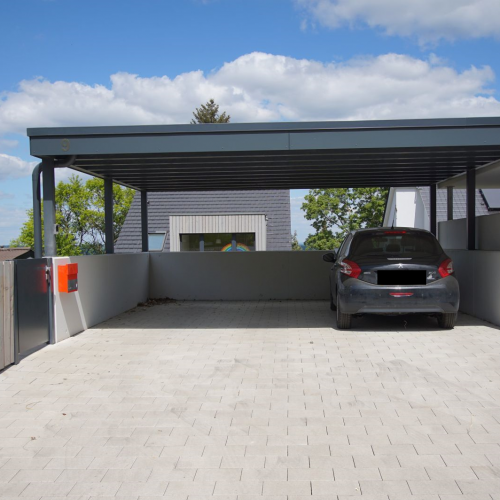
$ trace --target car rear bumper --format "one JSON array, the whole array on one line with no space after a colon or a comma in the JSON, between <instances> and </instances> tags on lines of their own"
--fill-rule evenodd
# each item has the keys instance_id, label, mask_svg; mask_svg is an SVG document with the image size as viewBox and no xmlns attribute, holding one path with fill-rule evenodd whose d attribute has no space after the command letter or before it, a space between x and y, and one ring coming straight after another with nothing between
<instances>
[{"instance_id":1,"label":"car rear bumper","mask_svg":"<svg viewBox=\"0 0 500 500\"><path fill-rule=\"evenodd\" d=\"M459 287L458 282L452 275L427 285L407 286L383 286L371 284L357 279L348 279L339 285L338 292L339 300L342 312L349 314L375 313L382 314L429 313L454 313L458 311L459 303ZM392 296L391 293L408 293L413 295L405 296Z\"/></svg>"}]
</instances>

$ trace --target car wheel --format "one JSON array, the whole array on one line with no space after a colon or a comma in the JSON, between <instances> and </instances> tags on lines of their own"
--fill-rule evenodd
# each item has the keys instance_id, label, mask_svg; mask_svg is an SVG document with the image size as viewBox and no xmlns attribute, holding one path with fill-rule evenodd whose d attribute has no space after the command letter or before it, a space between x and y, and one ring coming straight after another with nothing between
<instances>
[{"instance_id":1,"label":"car wheel","mask_svg":"<svg viewBox=\"0 0 500 500\"><path fill-rule=\"evenodd\" d=\"M457 314L455 313L444 313L439 315L438 316L438 324L440 328L447 329L453 329L455 325Z\"/></svg>"},{"instance_id":2,"label":"car wheel","mask_svg":"<svg viewBox=\"0 0 500 500\"><path fill-rule=\"evenodd\" d=\"M351 327L351 315L349 314L343 313L341 309L338 294L337 297L337 301L336 308L337 312L336 316L337 320L337 328L340 329L350 329Z\"/></svg>"},{"instance_id":3,"label":"car wheel","mask_svg":"<svg viewBox=\"0 0 500 500\"><path fill-rule=\"evenodd\" d=\"M336 306L331 291L330 292L330 308L333 312L334 311L336 310Z\"/></svg>"}]
</instances>

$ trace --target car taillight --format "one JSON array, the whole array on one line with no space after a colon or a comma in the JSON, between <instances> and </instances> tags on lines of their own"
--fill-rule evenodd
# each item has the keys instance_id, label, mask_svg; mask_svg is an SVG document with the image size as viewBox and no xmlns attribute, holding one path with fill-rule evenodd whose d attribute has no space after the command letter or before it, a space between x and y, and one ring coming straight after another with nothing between
<instances>
[{"instance_id":1,"label":"car taillight","mask_svg":"<svg viewBox=\"0 0 500 500\"><path fill-rule=\"evenodd\" d=\"M447 259L441 263L438 269L439 274L442 278L446 277L454 273L453 263L451 259Z\"/></svg>"},{"instance_id":2,"label":"car taillight","mask_svg":"<svg viewBox=\"0 0 500 500\"><path fill-rule=\"evenodd\" d=\"M347 259L344 259L341 263L340 262L341 266L340 272L353 278L358 278L361 273L361 268L354 262Z\"/></svg>"}]
</instances>

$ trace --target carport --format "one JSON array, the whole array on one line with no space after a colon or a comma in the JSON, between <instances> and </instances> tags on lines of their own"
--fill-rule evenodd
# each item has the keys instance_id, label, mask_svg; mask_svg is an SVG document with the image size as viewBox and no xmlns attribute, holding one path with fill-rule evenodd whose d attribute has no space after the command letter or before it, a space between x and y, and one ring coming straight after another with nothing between
<instances>
[{"instance_id":1,"label":"carport","mask_svg":"<svg viewBox=\"0 0 500 500\"><path fill-rule=\"evenodd\" d=\"M453 186L465 186L467 191L467 218L463 220L440 222L439 233L447 243L444 247L454 261L463 292L461 310L500 325L500 315L494 299L500 294L500 242L494 236L500 223L497 216L475 219L475 189L485 183L490 186L500 159L500 118L449 119L341 122L225 124L44 128L28 129L32 155L42 160L33 171L33 199L36 269L24 269L26 291L18 297L17 305L22 308L23 298L37 288L30 284L31 274L36 273L44 291L40 307L49 311L48 326L25 345L36 347L47 341L57 342L117 315L150 298L170 298L182 300L326 300L329 292L323 263L314 252L250 252L245 255L196 252L148 252L148 191L254 190L267 189L430 186L431 200L430 209L431 231L437 234L436 195L438 187L448 188L448 204L452 204ZM67 167L105 180L105 256L56 257L55 168ZM114 254L112 183L130 187L141 192L142 254ZM75 262L79 269L77 293L65 293L50 283L58 283L59 266ZM43 172L44 243L42 242L40 177ZM25 308L29 333L39 328L31 323L31 298ZM16 276L17 286L22 283L21 269Z\"/></svg>"},{"instance_id":2,"label":"carport","mask_svg":"<svg viewBox=\"0 0 500 500\"><path fill-rule=\"evenodd\" d=\"M45 256L56 256L55 233L54 168L64 166L105 179L107 236L106 251L113 254L112 233L112 182L140 190L142 198L142 215L143 251L148 251L147 236L147 193L153 191L176 191L366 187L431 186L431 230L436 235L436 189L438 183L465 173L468 197L467 224L467 249L475 249L475 207L473 202L475 187L475 170L500 160L500 118L466 118L452 119L287 123L226 124L44 128L28 129L32 155L43 160L33 174L36 256L42 257L39 173L43 171L43 186L45 233Z\"/></svg>"}]
</instances>

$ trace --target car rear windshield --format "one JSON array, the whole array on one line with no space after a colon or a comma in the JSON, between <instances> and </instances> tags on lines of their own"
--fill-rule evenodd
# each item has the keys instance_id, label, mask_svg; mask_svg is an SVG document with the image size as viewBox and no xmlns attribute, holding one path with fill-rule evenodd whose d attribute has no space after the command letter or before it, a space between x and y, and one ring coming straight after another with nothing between
<instances>
[{"instance_id":1,"label":"car rear windshield","mask_svg":"<svg viewBox=\"0 0 500 500\"><path fill-rule=\"evenodd\" d=\"M410 257L429 256L439 255L442 251L439 244L434 236L429 233L416 231L389 231L365 232L359 233L354 237L349 254L352 257L376 256L387 257L393 255Z\"/></svg>"}]
</instances>

